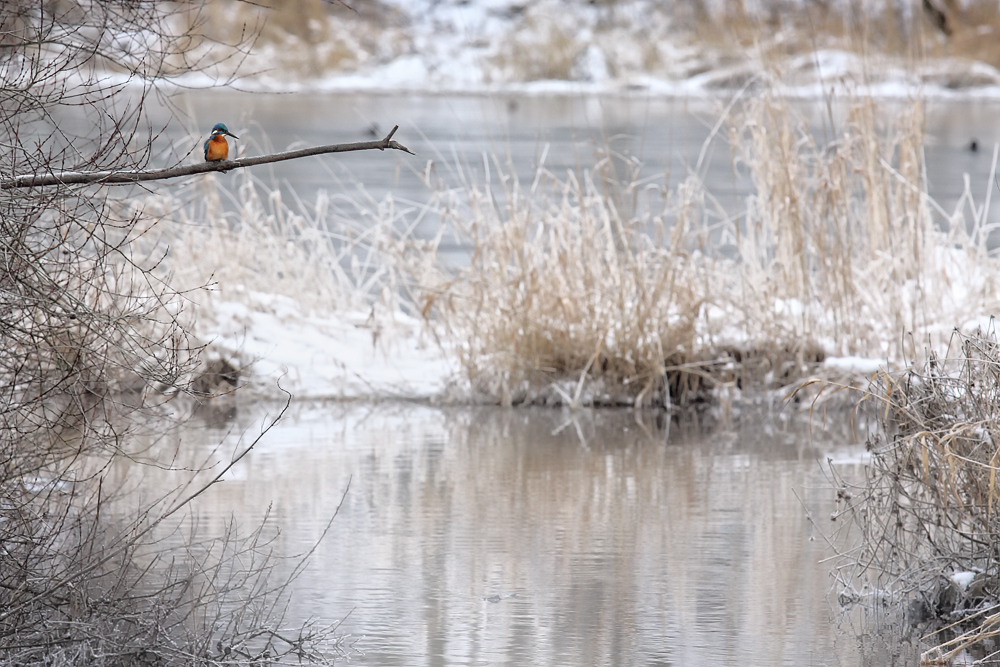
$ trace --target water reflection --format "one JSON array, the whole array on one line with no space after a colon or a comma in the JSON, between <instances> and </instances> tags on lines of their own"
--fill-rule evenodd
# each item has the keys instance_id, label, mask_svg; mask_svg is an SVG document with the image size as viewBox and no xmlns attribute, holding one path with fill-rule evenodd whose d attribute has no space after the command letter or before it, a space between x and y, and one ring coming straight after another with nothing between
<instances>
[{"instance_id":1,"label":"water reflection","mask_svg":"<svg viewBox=\"0 0 1000 667\"><path fill-rule=\"evenodd\" d=\"M619 411L571 412L356 404L300 406L274 429L223 483L206 493L198 507L199 534L221 531L231 513L245 526L262 519L269 506L279 552L300 554L316 541L351 484L331 531L296 584L295 616L333 620L351 612L341 629L362 637L355 663L378 665L553 664L857 664L853 637L839 635L826 595L830 586L824 548L804 515L829 516L832 499L818 465L832 449L852 450L853 434L845 427L810 429L804 420L750 414L724 423L700 423L697 415L671 423L662 417ZM221 453L231 451L240 433L257 433L253 415L242 409L235 422L219 427L198 418L181 433L183 456L200 462L222 441Z\"/></svg>"}]
</instances>

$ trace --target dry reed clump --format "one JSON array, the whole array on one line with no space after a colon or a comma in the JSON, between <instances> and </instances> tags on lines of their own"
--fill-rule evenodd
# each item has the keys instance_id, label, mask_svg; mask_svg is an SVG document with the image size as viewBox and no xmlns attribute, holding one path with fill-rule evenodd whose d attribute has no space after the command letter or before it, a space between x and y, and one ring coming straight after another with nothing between
<instances>
[{"instance_id":1,"label":"dry reed clump","mask_svg":"<svg viewBox=\"0 0 1000 667\"><path fill-rule=\"evenodd\" d=\"M1000 523L997 513L1000 497L997 476L1000 466L1000 349L993 328L968 335L955 334L957 354L941 357L931 356L921 369L912 368L899 375L879 374L872 383L869 400L880 425L867 444L871 459L860 484L835 474L841 507L833 517L855 536L855 548L842 552L836 574L843 603L877 600L906 606L907 622L923 628L932 647L924 653L924 663L947 664L964 649L980 659L995 659L983 642L1000 635Z\"/></svg>"},{"instance_id":2,"label":"dry reed clump","mask_svg":"<svg viewBox=\"0 0 1000 667\"><path fill-rule=\"evenodd\" d=\"M848 101L821 121L832 138L824 143L787 102L762 95L739 111L729 136L740 168L753 184L742 218L725 232L736 246L736 263L729 274L721 276L711 300L728 305L749 348L791 352L798 361L834 356L875 357L894 365L919 357L913 339L941 343L955 326L964 326L978 313L993 312L1000 304L995 296L1000 263L987 246L989 196L978 206L968 186L954 211L945 211L929 197L924 173L922 105L917 101L900 106L863 97Z\"/></svg>"},{"instance_id":3,"label":"dry reed clump","mask_svg":"<svg viewBox=\"0 0 1000 667\"><path fill-rule=\"evenodd\" d=\"M505 404L539 400L576 403L664 400L664 375L668 367L697 353L694 323L700 304L699 267L679 245L656 242L667 233L664 219L645 220L622 215L605 186L611 157L578 175L570 172L564 179L541 169L529 188L495 162L500 185L468 183L462 207L453 202L440 210L446 225L460 231L472 248L471 264L448 282L443 295L429 291L423 311L429 315L432 305L453 333L469 341L461 356L475 388ZM574 388L551 383L568 379L578 383ZM599 380L599 386L583 385L587 377Z\"/></svg>"},{"instance_id":4,"label":"dry reed clump","mask_svg":"<svg viewBox=\"0 0 1000 667\"><path fill-rule=\"evenodd\" d=\"M741 133L733 139L754 186L738 242L742 285L730 286L762 307L748 310L747 331L777 332L775 340L790 336L813 341L828 354L876 357L895 364L919 357L913 339L943 344L953 328L996 309L1000 261L988 248L990 183L983 203L977 205L969 186L953 211L945 211L930 198L924 173L922 105L917 101L901 106L862 98L847 104L840 121L831 113L827 122L834 139L824 144L789 112L788 104L764 98L753 103L739 126Z\"/></svg>"},{"instance_id":5,"label":"dry reed clump","mask_svg":"<svg viewBox=\"0 0 1000 667\"><path fill-rule=\"evenodd\" d=\"M484 165L484 182L463 171L461 189L442 193L432 205L446 229L457 230L471 249L471 266L411 276L410 282L424 286L421 311L466 343L462 358L474 387L502 402L614 403L688 401L714 386L763 389L789 386L815 372L827 356L859 356L899 363L917 356L912 339L938 341L957 324L1000 305L996 296L1000 264L986 246L988 202L976 205L969 189L952 213L939 208L927 195L923 164L923 119L921 105L881 106L868 97L850 101L828 117L833 139L823 143L788 101L767 96L746 100L730 118L729 138L739 171L754 185L739 214L722 213L696 169L672 191L640 181L635 161L608 152L590 169L558 175L541 166L528 185L496 160Z\"/></svg>"},{"instance_id":6,"label":"dry reed clump","mask_svg":"<svg viewBox=\"0 0 1000 667\"><path fill-rule=\"evenodd\" d=\"M762 307L744 309L746 331L759 331L776 340L809 339L832 355L863 355L898 359L902 350L892 349L890 341L901 331L921 331L933 315L939 313L939 296L925 286L943 269L935 253L943 250L945 238L936 230L923 182L923 145L922 108L918 103L902 110L901 121L894 126L872 99L849 103L842 123L829 122L839 130L833 140L823 145L786 102L765 98L753 101L736 124L732 141L755 189L748 199L743 224L736 230L741 283L727 286ZM957 224L950 232L962 234Z\"/></svg>"}]
</instances>

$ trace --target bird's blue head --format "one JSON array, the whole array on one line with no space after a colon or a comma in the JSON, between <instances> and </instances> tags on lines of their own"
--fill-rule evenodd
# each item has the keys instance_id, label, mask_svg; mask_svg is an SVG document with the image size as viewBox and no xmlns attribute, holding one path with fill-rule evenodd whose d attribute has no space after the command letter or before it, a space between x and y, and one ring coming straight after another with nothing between
<instances>
[{"instance_id":1,"label":"bird's blue head","mask_svg":"<svg viewBox=\"0 0 1000 667\"><path fill-rule=\"evenodd\" d=\"M230 136L234 138L239 138L230 132L225 124L221 123L217 123L212 129L211 136L214 137L220 134Z\"/></svg>"}]
</instances>

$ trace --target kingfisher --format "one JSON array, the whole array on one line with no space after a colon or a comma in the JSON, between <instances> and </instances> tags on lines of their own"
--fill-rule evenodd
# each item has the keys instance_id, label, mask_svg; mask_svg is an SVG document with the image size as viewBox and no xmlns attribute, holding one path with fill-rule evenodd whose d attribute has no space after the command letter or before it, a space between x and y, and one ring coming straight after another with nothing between
<instances>
[{"instance_id":1,"label":"kingfisher","mask_svg":"<svg viewBox=\"0 0 1000 667\"><path fill-rule=\"evenodd\" d=\"M230 132L224 123L218 123L212 129L210 137L204 144L205 161L219 161L228 159L229 148L226 140L223 135L227 135L235 139L239 138Z\"/></svg>"}]
</instances>

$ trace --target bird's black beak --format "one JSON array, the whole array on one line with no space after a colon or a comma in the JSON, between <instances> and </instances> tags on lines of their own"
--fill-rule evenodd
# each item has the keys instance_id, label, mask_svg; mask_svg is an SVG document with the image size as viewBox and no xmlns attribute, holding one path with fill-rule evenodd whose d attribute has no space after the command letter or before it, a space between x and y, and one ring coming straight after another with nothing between
<instances>
[{"instance_id":1,"label":"bird's black beak","mask_svg":"<svg viewBox=\"0 0 1000 667\"><path fill-rule=\"evenodd\" d=\"M238 139L240 137L230 132L226 131L223 133L231 137Z\"/></svg>"}]
</instances>

